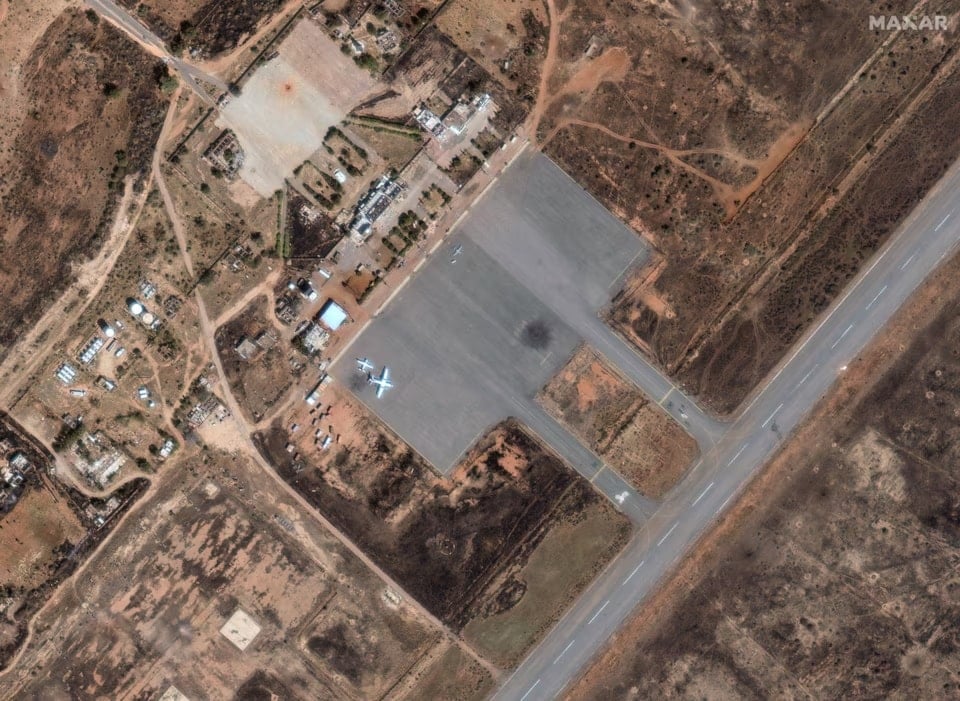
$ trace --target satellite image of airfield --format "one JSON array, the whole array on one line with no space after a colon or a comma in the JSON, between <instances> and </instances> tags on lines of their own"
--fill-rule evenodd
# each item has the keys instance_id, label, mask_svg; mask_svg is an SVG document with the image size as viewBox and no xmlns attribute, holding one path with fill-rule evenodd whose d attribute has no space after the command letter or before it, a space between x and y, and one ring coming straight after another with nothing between
<instances>
[{"instance_id":1,"label":"satellite image of airfield","mask_svg":"<svg viewBox=\"0 0 960 701\"><path fill-rule=\"evenodd\" d=\"M960 1L566 0L0 0L0 700L535 701L960 698Z\"/></svg>"}]
</instances>

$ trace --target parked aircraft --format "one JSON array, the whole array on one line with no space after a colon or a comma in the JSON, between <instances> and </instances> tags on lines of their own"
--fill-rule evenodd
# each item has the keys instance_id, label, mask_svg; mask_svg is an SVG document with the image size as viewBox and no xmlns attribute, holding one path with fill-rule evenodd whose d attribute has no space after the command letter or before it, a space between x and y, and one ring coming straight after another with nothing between
<instances>
[{"instance_id":1,"label":"parked aircraft","mask_svg":"<svg viewBox=\"0 0 960 701\"><path fill-rule=\"evenodd\" d=\"M357 358L356 360L359 372L366 373L370 373L374 368L373 363L366 358Z\"/></svg>"},{"instance_id":2,"label":"parked aircraft","mask_svg":"<svg viewBox=\"0 0 960 701\"><path fill-rule=\"evenodd\" d=\"M381 398L386 391L394 386L390 379L388 367L384 366L379 377L375 377L372 373L368 375L368 382L377 387L376 392L377 398Z\"/></svg>"}]
</instances>

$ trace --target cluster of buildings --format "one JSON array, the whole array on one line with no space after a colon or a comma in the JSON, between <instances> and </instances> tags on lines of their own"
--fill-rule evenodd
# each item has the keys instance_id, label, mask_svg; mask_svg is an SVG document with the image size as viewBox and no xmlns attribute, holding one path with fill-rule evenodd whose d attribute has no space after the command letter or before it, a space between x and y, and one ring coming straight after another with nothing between
<instances>
[{"instance_id":1,"label":"cluster of buildings","mask_svg":"<svg viewBox=\"0 0 960 701\"><path fill-rule=\"evenodd\" d=\"M253 339L242 335L235 346L235 350L242 359L248 361L258 354L262 351L267 351L274 347L277 341L277 337L271 330L263 330L255 335Z\"/></svg>"},{"instance_id":2,"label":"cluster of buildings","mask_svg":"<svg viewBox=\"0 0 960 701\"><path fill-rule=\"evenodd\" d=\"M328 299L322 306L317 314L313 319L303 321L297 329L296 338L304 352L310 355L316 354L324 349L329 341L331 333L336 331L349 319L349 315L344 308L332 299Z\"/></svg>"},{"instance_id":3,"label":"cluster of buildings","mask_svg":"<svg viewBox=\"0 0 960 701\"><path fill-rule=\"evenodd\" d=\"M486 110L491 103L491 96L486 93L475 95L470 101L458 101L442 118L422 104L414 110L414 116L418 124L426 131L437 139L442 141L448 138L448 132L456 136L461 136L475 115Z\"/></svg>"},{"instance_id":4,"label":"cluster of buildings","mask_svg":"<svg viewBox=\"0 0 960 701\"><path fill-rule=\"evenodd\" d=\"M0 513L6 513L17 503L24 487L25 476L34 466L23 451L17 450L7 457L6 464L0 471ZM13 446L6 440L2 440L0 447L4 447L4 452L8 452Z\"/></svg>"},{"instance_id":5,"label":"cluster of buildings","mask_svg":"<svg viewBox=\"0 0 960 701\"><path fill-rule=\"evenodd\" d=\"M107 436L100 431L86 433L77 444L74 450L77 458L75 465L78 470L91 484L101 488L106 487L120 471L126 461L125 455L118 450Z\"/></svg>"},{"instance_id":6,"label":"cluster of buildings","mask_svg":"<svg viewBox=\"0 0 960 701\"><path fill-rule=\"evenodd\" d=\"M384 175L375 181L367 193L363 195L356 205L353 217L349 225L349 232L352 240L359 244L367 240L372 232L372 226L393 202L404 192L405 188L403 184L389 175Z\"/></svg>"}]
</instances>

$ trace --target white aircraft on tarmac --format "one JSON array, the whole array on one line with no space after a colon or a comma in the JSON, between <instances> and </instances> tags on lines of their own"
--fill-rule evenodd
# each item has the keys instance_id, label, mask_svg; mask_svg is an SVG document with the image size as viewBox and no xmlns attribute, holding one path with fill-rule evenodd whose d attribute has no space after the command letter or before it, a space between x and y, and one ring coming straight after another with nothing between
<instances>
[{"instance_id":1,"label":"white aircraft on tarmac","mask_svg":"<svg viewBox=\"0 0 960 701\"><path fill-rule=\"evenodd\" d=\"M372 373L368 374L368 383L376 386L376 397L381 398L386 391L394 386L390 379L388 367L384 366L379 377L375 377Z\"/></svg>"},{"instance_id":2,"label":"white aircraft on tarmac","mask_svg":"<svg viewBox=\"0 0 960 701\"><path fill-rule=\"evenodd\" d=\"M356 358L358 370L360 372L369 374L374 368L373 363L369 359L364 357L365 358Z\"/></svg>"}]
</instances>

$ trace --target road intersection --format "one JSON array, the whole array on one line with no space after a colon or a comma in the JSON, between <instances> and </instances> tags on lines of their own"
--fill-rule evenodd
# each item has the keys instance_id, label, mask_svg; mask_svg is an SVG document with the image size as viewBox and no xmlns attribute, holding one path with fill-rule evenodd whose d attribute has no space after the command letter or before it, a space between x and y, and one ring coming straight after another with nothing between
<instances>
[{"instance_id":1,"label":"road intersection","mask_svg":"<svg viewBox=\"0 0 960 701\"><path fill-rule=\"evenodd\" d=\"M152 54L159 57L179 74L181 78L203 101L212 106L215 101L201 85L201 80L222 91L226 91L229 87L223 80L216 76L207 73L187 62L169 53L163 41L128 12L111 0L87 0L87 5L106 20L126 33Z\"/></svg>"},{"instance_id":2,"label":"road intersection","mask_svg":"<svg viewBox=\"0 0 960 701\"><path fill-rule=\"evenodd\" d=\"M494 699L532 701L555 698L575 679L631 613L666 578L674 566L776 451L785 436L798 426L844 370L924 280L957 246L960 241L960 163L954 165L820 320L818 324L806 334L725 431L712 450L705 453L609 567L598 578L495 694Z\"/></svg>"},{"instance_id":3,"label":"road intersection","mask_svg":"<svg viewBox=\"0 0 960 701\"><path fill-rule=\"evenodd\" d=\"M683 425L697 440L703 456L659 505L641 498L618 474L602 465L546 416L521 414L520 418L551 445L568 441L567 457L580 451L585 455L577 469L636 522L644 522L630 542L503 685L493 698L526 701L555 698L574 680L633 610L665 580L675 564L695 543L830 388L836 378L940 262L956 249L960 236L960 166L955 164L839 299L752 396L735 421L725 424L706 415L665 376L605 327L599 319L576 327L584 338ZM225 82L168 53L161 39L111 0L86 0L89 6L168 64L208 104L215 102L201 82L226 90ZM616 496L630 493L631 499L619 502ZM491 242L479 240L481 246L489 247Z\"/></svg>"}]
</instances>

